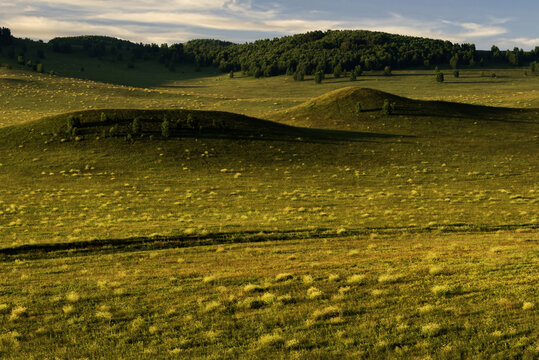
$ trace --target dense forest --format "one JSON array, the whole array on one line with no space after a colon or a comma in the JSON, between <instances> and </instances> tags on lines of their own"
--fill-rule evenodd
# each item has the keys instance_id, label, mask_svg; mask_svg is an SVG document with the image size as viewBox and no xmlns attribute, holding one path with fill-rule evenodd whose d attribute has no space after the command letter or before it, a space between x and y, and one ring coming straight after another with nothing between
<instances>
[{"instance_id":1,"label":"dense forest","mask_svg":"<svg viewBox=\"0 0 539 360\"><path fill-rule=\"evenodd\" d=\"M474 44L454 44L448 41L430 39L359 30L325 31L317 31L271 39L260 40L243 44L207 39L192 40L182 44L143 44L101 36L85 36L57 38L45 43L13 38L9 29L0 28L0 51L5 47L7 56L27 60L29 48L38 48L37 54L39 59L45 49L60 53L75 53L115 62L125 62L131 67L138 61L158 61L172 71L181 63L193 63L197 68L205 66L217 66L221 72L241 71L254 77L282 75L294 75L299 78L316 73L335 74L354 72L360 75L362 70L383 70L416 67L430 67L449 64L452 68L495 64L526 65L539 59L539 46L528 52L518 48L504 51L493 45L490 51L477 51Z\"/></svg>"}]
</instances>

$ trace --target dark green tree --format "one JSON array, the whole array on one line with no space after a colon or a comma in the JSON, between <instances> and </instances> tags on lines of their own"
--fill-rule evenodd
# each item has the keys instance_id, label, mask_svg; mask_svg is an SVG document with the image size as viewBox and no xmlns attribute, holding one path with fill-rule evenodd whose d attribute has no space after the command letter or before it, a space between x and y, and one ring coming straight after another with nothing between
<instances>
[{"instance_id":1,"label":"dark green tree","mask_svg":"<svg viewBox=\"0 0 539 360\"><path fill-rule=\"evenodd\" d=\"M391 115L393 112L394 107L390 102L388 99L384 99L384 101L382 107L382 114L387 115Z\"/></svg>"},{"instance_id":2,"label":"dark green tree","mask_svg":"<svg viewBox=\"0 0 539 360\"><path fill-rule=\"evenodd\" d=\"M134 135L138 135L141 133L142 127L141 121L140 118L136 117L138 118L134 118L131 125L131 130L133 134Z\"/></svg>"},{"instance_id":3,"label":"dark green tree","mask_svg":"<svg viewBox=\"0 0 539 360\"><path fill-rule=\"evenodd\" d=\"M318 73L317 71L314 78L315 82L315 83L320 84L322 83L324 76L323 72L322 71L318 71Z\"/></svg>"},{"instance_id":4,"label":"dark green tree","mask_svg":"<svg viewBox=\"0 0 539 360\"><path fill-rule=\"evenodd\" d=\"M161 124L161 134L163 138L169 138L171 134L171 125L169 120L165 118Z\"/></svg>"},{"instance_id":5,"label":"dark green tree","mask_svg":"<svg viewBox=\"0 0 539 360\"><path fill-rule=\"evenodd\" d=\"M436 81L442 83L440 82L444 82L444 74L442 72L438 72L436 75Z\"/></svg>"},{"instance_id":6,"label":"dark green tree","mask_svg":"<svg viewBox=\"0 0 539 360\"><path fill-rule=\"evenodd\" d=\"M357 79L357 77L355 71L351 71L350 74L350 81L356 81Z\"/></svg>"}]
</instances>

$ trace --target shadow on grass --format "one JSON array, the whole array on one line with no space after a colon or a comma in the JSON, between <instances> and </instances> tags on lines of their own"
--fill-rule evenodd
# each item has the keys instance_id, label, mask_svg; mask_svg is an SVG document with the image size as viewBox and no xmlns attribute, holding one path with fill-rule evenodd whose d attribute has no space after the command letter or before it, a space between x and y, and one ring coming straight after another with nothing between
<instances>
[{"instance_id":1,"label":"shadow on grass","mask_svg":"<svg viewBox=\"0 0 539 360\"><path fill-rule=\"evenodd\" d=\"M353 236L367 236L374 233L380 234L425 233L431 232L446 233L486 233L504 230L529 229L538 229L538 224L473 225L458 223L441 226L429 227L386 227L351 229L343 233L330 228L306 229L297 229L277 231L262 231L258 230L186 235L140 237L117 239L89 240L61 243L24 245L15 247L0 248L0 262L7 262L22 258L30 259L53 258L75 256L81 256L154 250L227 244L251 243L275 241L299 240L308 238L315 239L343 238Z\"/></svg>"}]
</instances>

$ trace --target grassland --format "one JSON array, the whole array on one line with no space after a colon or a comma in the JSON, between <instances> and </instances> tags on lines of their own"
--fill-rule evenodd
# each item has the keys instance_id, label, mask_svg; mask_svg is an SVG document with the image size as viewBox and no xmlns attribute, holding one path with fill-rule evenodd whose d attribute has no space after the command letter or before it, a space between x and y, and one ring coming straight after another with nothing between
<instances>
[{"instance_id":1,"label":"grassland","mask_svg":"<svg viewBox=\"0 0 539 360\"><path fill-rule=\"evenodd\" d=\"M369 90L357 99L354 90L345 89L317 100L312 98L353 84L345 79L329 79L317 87L312 81L299 83L284 77L256 80L186 72L178 78L146 89L3 69L0 78L3 125L18 124L0 129L0 254L0 355L7 358L404 358L534 358L538 356L537 294L539 248L537 228L538 176L538 120L537 77L522 77L522 70L495 70L497 78L480 77L477 70L461 71L461 77L437 85L432 74L423 70L401 72L390 78L368 73L355 84L421 100L453 100L484 105L515 106L523 109L499 109L397 99L396 114L387 117L375 109L386 95ZM159 134L160 120L184 118L188 114L208 116L229 125L225 132L180 130L167 140ZM155 122L145 135L128 142L124 135L130 120L140 116ZM105 109L78 113L84 123L78 140L65 133L66 111ZM325 130L280 127L232 114L196 112L191 110L222 110ZM346 107L335 121L326 121L336 105L369 100L374 109L357 114ZM122 135L107 136L111 124L98 123L101 112L120 120ZM308 113L309 103L322 105ZM151 113L123 108L154 109Z\"/></svg>"}]
</instances>

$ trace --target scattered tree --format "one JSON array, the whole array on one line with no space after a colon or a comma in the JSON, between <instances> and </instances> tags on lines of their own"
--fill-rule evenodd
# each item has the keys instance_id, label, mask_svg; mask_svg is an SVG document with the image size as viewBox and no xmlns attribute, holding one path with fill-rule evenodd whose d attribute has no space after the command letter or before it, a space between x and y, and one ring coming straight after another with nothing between
<instances>
[{"instance_id":1,"label":"scattered tree","mask_svg":"<svg viewBox=\"0 0 539 360\"><path fill-rule=\"evenodd\" d=\"M165 118L164 119L161 125L161 133L162 137L167 138L169 138L171 134L171 125L169 120Z\"/></svg>"},{"instance_id":2,"label":"scattered tree","mask_svg":"<svg viewBox=\"0 0 539 360\"><path fill-rule=\"evenodd\" d=\"M438 72L436 75L436 81L441 83L444 82L444 74L442 72Z\"/></svg>"},{"instance_id":3,"label":"scattered tree","mask_svg":"<svg viewBox=\"0 0 539 360\"><path fill-rule=\"evenodd\" d=\"M142 129L141 122L140 118L136 117L138 118L134 118L131 125L131 128L133 135L138 135L140 134Z\"/></svg>"},{"instance_id":4,"label":"scattered tree","mask_svg":"<svg viewBox=\"0 0 539 360\"><path fill-rule=\"evenodd\" d=\"M359 115L361 113L362 109L361 104L358 102L356 105L355 109L356 113L357 114Z\"/></svg>"},{"instance_id":5,"label":"scattered tree","mask_svg":"<svg viewBox=\"0 0 539 360\"><path fill-rule=\"evenodd\" d=\"M301 70L297 70L294 74L293 79L296 81L303 81L305 76L305 73Z\"/></svg>"},{"instance_id":6,"label":"scattered tree","mask_svg":"<svg viewBox=\"0 0 539 360\"><path fill-rule=\"evenodd\" d=\"M107 123L109 120L108 116L103 112L102 112L100 116L100 122L103 123Z\"/></svg>"},{"instance_id":7,"label":"scattered tree","mask_svg":"<svg viewBox=\"0 0 539 360\"><path fill-rule=\"evenodd\" d=\"M80 127L81 123L81 122L80 118L72 115L70 115L67 119L66 128L66 132L71 135L73 131L74 128L76 128Z\"/></svg>"},{"instance_id":8,"label":"scattered tree","mask_svg":"<svg viewBox=\"0 0 539 360\"><path fill-rule=\"evenodd\" d=\"M356 81L357 79L355 71L351 71L350 76L350 81Z\"/></svg>"},{"instance_id":9,"label":"scattered tree","mask_svg":"<svg viewBox=\"0 0 539 360\"><path fill-rule=\"evenodd\" d=\"M456 78L459 78L460 74L458 70L454 70L453 72L453 76Z\"/></svg>"},{"instance_id":10,"label":"scattered tree","mask_svg":"<svg viewBox=\"0 0 539 360\"><path fill-rule=\"evenodd\" d=\"M317 73L316 71L315 77L314 79L316 84L321 84L323 80L324 76L324 73L322 71L318 71Z\"/></svg>"},{"instance_id":11,"label":"scattered tree","mask_svg":"<svg viewBox=\"0 0 539 360\"><path fill-rule=\"evenodd\" d=\"M390 115L392 114L394 109L394 105L390 103L391 102L387 99L384 99L384 102L382 108L382 114L386 115Z\"/></svg>"},{"instance_id":12,"label":"scattered tree","mask_svg":"<svg viewBox=\"0 0 539 360\"><path fill-rule=\"evenodd\" d=\"M40 64L37 64L36 71L39 73L43 73L44 71L44 67L42 63L38 63Z\"/></svg>"},{"instance_id":13,"label":"scattered tree","mask_svg":"<svg viewBox=\"0 0 539 360\"><path fill-rule=\"evenodd\" d=\"M229 74L229 78L232 78L230 79L234 78L234 71L230 71Z\"/></svg>"},{"instance_id":14,"label":"scattered tree","mask_svg":"<svg viewBox=\"0 0 539 360\"><path fill-rule=\"evenodd\" d=\"M386 76L390 76L392 75L392 71L390 66L385 66L384 71L384 75Z\"/></svg>"}]
</instances>

